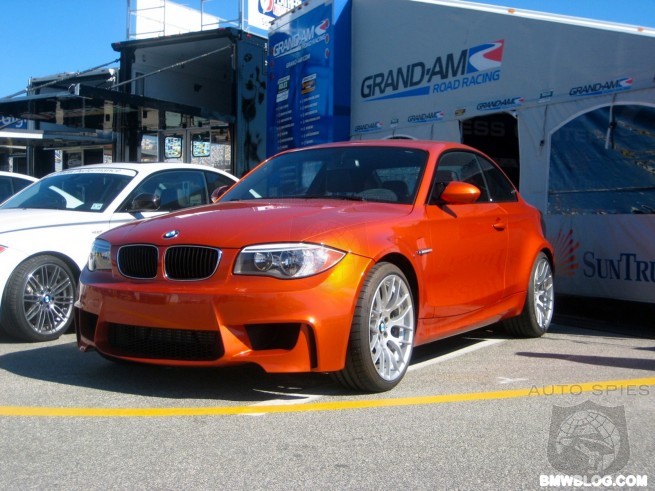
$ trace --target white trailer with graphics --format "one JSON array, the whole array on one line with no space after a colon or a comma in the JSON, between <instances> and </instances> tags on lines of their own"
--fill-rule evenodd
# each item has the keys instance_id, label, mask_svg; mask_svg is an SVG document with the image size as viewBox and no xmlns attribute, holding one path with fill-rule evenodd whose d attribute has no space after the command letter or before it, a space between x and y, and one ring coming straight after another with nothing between
<instances>
[{"instance_id":1,"label":"white trailer with graphics","mask_svg":"<svg viewBox=\"0 0 655 491\"><path fill-rule=\"evenodd\" d=\"M334 77L334 91L350 81L349 139L409 138L462 141L482 150L498 161L519 187L523 196L543 212L548 235L556 249L557 293L655 303L655 30L459 1L433 0L335 0L333 23L351 23L349 50L334 51L332 65L351 67L350 77ZM302 29L303 9L297 9L271 29L271 35L287 32L294 21ZM331 0L309 0L303 11L311 11L313 5L332 4ZM303 57L301 48L294 56Z\"/></svg>"}]
</instances>

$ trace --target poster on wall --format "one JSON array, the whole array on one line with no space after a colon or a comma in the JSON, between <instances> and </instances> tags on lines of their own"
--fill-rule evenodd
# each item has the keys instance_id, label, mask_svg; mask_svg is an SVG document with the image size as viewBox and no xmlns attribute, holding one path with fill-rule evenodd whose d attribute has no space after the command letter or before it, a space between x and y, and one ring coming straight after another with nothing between
<instances>
[{"instance_id":1,"label":"poster on wall","mask_svg":"<svg viewBox=\"0 0 655 491\"><path fill-rule=\"evenodd\" d=\"M655 252L652 246L655 241L655 222L652 215L645 214L619 215L595 214L597 215L546 215L546 228L548 237L555 250L555 289L557 294L607 298L651 303L655 302Z\"/></svg>"},{"instance_id":2,"label":"poster on wall","mask_svg":"<svg viewBox=\"0 0 655 491\"><path fill-rule=\"evenodd\" d=\"M269 69L270 77L268 87L268 155L287 149L334 141L336 132L340 131L334 123L335 90L334 86L335 68L335 35L333 9L333 1L311 3L279 20L269 33Z\"/></svg>"}]
</instances>

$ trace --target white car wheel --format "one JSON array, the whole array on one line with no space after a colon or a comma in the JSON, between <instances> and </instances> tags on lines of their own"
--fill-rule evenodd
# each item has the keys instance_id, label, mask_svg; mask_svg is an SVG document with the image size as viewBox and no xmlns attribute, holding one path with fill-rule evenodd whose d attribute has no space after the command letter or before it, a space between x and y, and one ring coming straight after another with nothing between
<instances>
[{"instance_id":1,"label":"white car wheel","mask_svg":"<svg viewBox=\"0 0 655 491\"><path fill-rule=\"evenodd\" d=\"M20 265L12 274L6 286L2 307L2 325L8 334L25 341L44 341L56 339L69 329L73 319L73 306L76 294L77 278L69 266L59 258L47 255L33 257Z\"/></svg>"}]
</instances>

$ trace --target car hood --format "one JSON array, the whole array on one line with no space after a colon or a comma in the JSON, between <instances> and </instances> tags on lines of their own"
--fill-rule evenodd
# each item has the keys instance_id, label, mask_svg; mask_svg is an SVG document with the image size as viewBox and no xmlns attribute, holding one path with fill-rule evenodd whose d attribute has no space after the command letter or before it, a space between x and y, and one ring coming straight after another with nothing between
<instances>
[{"instance_id":1,"label":"car hood","mask_svg":"<svg viewBox=\"0 0 655 491\"><path fill-rule=\"evenodd\" d=\"M105 233L101 237L115 244L138 243L147 243L159 245L186 244L202 244L225 248L241 248L248 245L275 242L318 242L349 250L354 243L364 238L367 229L381 222L387 223L390 230L392 223L411 213L412 206L407 205L327 200L285 200L267 201L230 202L196 208L148 220L131 223ZM164 235L177 233L173 238L165 239Z\"/></svg>"},{"instance_id":2,"label":"car hood","mask_svg":"<svg viewBox=\"0 0 655 491\"><path fill-rule=\"evenodd\" d=\"M83 212L41 209L20 209L0 209L0 234L45 228L58 227L69 225L75 225L90 224L107 220L102 214L90 212Z\"/></svg>"}]
</instances>

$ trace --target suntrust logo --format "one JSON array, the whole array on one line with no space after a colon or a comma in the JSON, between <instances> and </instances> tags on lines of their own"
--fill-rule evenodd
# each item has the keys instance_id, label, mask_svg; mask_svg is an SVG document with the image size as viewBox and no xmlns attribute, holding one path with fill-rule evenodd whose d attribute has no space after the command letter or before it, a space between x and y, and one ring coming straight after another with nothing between
<instances>
[{"instance_id":1,"label":"suntrust logo","mask_svg":"<svg viewBox=\"0 0 655 491\"><path fill-rule=\"evenodd\" d=\"M577 251L580 246L579 242L575 240L573 230L570 229L567 231L560 230L556 238L553 242L553 246L555 250L555 255L557 262L557 274L562 276L573 277L579 266L579 261L577 257Z\"/></svg>"},{"instance_id":2,"label":"suntrust logo","mask_svg":"<svg viewBox=\"0 0 655 491\"><path fill-rule=\"evenodd\" d=\"M573 229L566 231L560 231L553 241L557 263L557 272L559 276L573 277L580 268L584 277L592 279L655 283L655 260L644 259L633 252L623 252L614 257L604 257L599 255L594 251L587 250L579 258L580 243L575 239Z\"/></svg>"},{"instance_id":3,"label":"suntrust logo","mask_svg":"<svg viewBox=\"0 0 655 491\"><path fill-rule=\"evenodd\" d=\"M596 278L606 280L619 280L635 282L648 282L655 283L655 261L651 261L638 258L635 253L621 253L618 257L610 258L597 256L595 252L591 251L586 251L583 256L582 260L584 276L588 278Z\"/></svg>"},{"instance_id":4,"label":"suntrust logo","mask_svg":"<svg viewBox=\"0 0 655 491\"><path fill-rule=\"evenodd\" d=\"M504 48L504 39L493 42L477 45L460 51L438 56L428 61L418 61L384 71L365 76L360 84L360 96L364 99L369 101L405 97L422 96L437 92L444 92L478 85L499 80ZM483 75L479 72L490 72Z\"/></svg>"}]
</instances>

